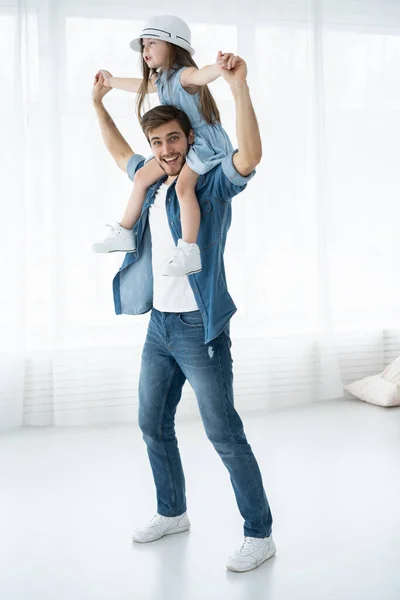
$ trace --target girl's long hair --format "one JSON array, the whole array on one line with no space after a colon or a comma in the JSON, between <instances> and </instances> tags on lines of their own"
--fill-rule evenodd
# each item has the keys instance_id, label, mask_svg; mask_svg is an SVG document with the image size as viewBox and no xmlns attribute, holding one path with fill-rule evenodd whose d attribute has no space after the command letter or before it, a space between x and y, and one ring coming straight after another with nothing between
<instances>
[{"instance_id":1,"label":"girl's long hair","mask_svg":"<svg viewBox=\"0 0 400 600\"><path fill-rule=\"evenodd\" d=\"M171 43L167 42L169 50L167 61L165 68L168 72L167 81L171 78L174 72L184 66L198 68L195 62L188 51ZM200 110L205 121L210 124L220 123L220 114L218 108L210 90L207 85L200 86L199 93L199 98ZM144 106L146 96L148 92L150 78L157 72L149 67L141 54L143 79L139 88L136 100L136 110L139 121L145 111Z\"/></svg>"}]
</instances>

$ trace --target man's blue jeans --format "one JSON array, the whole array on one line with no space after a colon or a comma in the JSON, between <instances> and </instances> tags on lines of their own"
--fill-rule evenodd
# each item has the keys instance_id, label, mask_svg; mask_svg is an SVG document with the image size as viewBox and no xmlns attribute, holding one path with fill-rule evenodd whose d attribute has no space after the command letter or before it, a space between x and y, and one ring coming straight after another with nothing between
<instances>
[{"instance_id":1,"label":"man's blue jeans","mask_svg":"<svg viewBox=\"0 0 400 600\"><path fill-rule=\"evenodd\" d=\"M230 349L231 344L229 335L224 331L208 345L204 345L204 328L200 311L185 313L164 313L153 309L143 350L139 390L139 425L146 443L157 493L157 513L169 517L180 515L186 511L185 481L175 431L175 415L184 383L188 380L196 395L202 420L207 435L229 472L239 510L244 520L244 535L254 537L267 537L271 534L272 516L264 489L260 470L244 432L242 422L234 407L232 361Z\"/></svg>"}]
</instances>

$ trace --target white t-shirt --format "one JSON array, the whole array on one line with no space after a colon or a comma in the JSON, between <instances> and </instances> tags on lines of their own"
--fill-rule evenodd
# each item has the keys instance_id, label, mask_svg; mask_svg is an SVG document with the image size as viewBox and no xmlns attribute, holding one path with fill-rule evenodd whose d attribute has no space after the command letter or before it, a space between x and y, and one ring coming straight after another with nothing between
<instances>
[{"instance_id":1,"label":"white t-shirt","mask_svg":"<svg viewBox=\"0 0 400 600\"><path fill-rule=\"evenodd\" d=\"M158 311L165 312L189 312L199 310L187 277L168 277L161 274L163 265L170 260L172 254L175 248L175 244L169 227L166 209L166 197L169 186L162 183L155 196L154 204L149 209L149 221L152 243L153 293L153 305Z\"/></svg>"}]
</instances>

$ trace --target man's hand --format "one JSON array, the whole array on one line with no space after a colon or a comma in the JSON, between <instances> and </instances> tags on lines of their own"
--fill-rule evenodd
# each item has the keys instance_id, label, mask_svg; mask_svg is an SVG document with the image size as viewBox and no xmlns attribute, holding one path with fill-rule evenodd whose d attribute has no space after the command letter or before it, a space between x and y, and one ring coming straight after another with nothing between
<instances>
[{"instance_id":1,"label":"man's hand","mask_svg":"<svg viewBox=\"0 0 400 600\"><path fill-rule=\"evenodd\" d=\"M104 83L105 87L109 87L112 88L111 80L113 76L112 75L109 71L102 69L96 73L95 80L98 80L99 76L102 75L103 75L104 79Z\"/></svg>"},{"instance_id":2,"label":"man's hand","mask_svg":"<svg viewBox=\"0 0 400 600\"><path fill-rule=\"evenodd\" d=\"M105 81L104 76L101 72L98 72L95 77L92 92L92 100L95 105L101 103L105 95L110 92L112 88L105 85Z\"/></svg>"},{"instance_id":3,"label":"man's hand","mask_svg":"<svg viewBox=\"0 0 400 600\"><path fill-rule=\"evenodd\" d=\"M219 67L221 76L231 85L236 82L242 83L246 81L247 73L247 66L244 60L240 57L231 53L223 53L219 50L216 61Z\"/></svg>"}]
</instances>

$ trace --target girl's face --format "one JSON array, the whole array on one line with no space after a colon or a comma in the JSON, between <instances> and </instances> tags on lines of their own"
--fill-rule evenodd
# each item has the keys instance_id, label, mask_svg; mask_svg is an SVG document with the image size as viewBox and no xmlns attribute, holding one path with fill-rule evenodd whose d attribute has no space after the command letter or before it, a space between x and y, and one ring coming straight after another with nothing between
<instances>
[{"instance_id":1,"label":"girl's face","mask_svg":"<svg viewBox=\"0 0 400 600\"><path fill-rule=\"evenodd\" d=\"M168 53L168 43L162 40L142 38L142 55L147 65L151 69L156 69L165 65L167 61Z\"/></svg>"}]
</instances>

